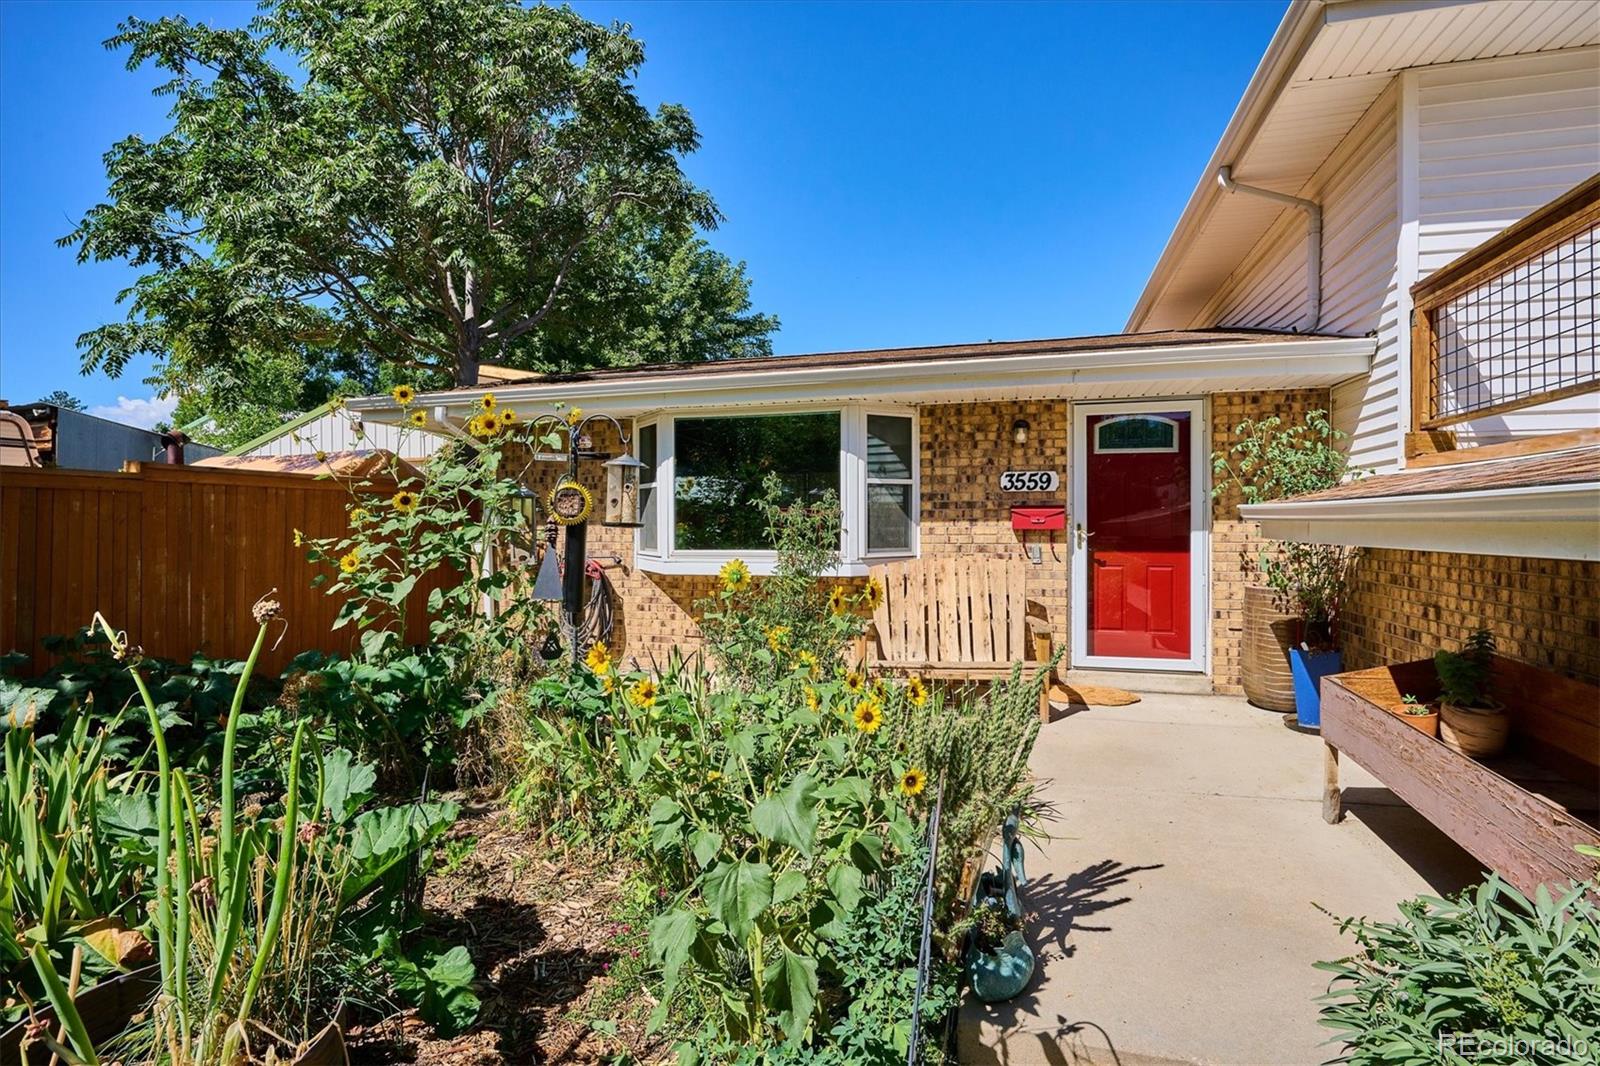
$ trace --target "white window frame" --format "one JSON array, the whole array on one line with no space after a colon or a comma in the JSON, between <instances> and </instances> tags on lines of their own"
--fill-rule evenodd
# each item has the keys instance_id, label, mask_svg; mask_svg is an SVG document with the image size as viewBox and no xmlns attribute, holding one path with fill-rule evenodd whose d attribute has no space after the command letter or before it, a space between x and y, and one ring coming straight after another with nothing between
<instances>
[{"instance_id":1,"label":"white window frame","mask_svg":"<svg viewBox=\"0 0 1600 1066\"><path fill-rule=\"evenodd\" d=\"M655 462L651 469L650 481L645 482L642 473L639 485L640 519L644 519L642 502L645 489L650 489L654 494L656 521L655 525L656 543L655 548L646 548L643 543L643 525L636 534L634 543L636 555L643 557L658 557L662 547L660 515L662 508L661 480L662 460L662 429L657 419L634 420L631 453L635 458L640 458L639 454L643 431L648 428L655 430L656 436Z\"/></svg>"},{"instance_id":2,"label":"white window frame","mask_svg":"<svg viewBox=\"0 0 1600 1066\"><path fill-rule=\"evenodd\" d=\"M914 406L843 404L762 407L710 407L658 411L635 418L635 441L642 427L656 426L656 497L657 549L652 552L641 547L642 531L633 538L637 567L649 573L696 575L715 574L728 560L741 559L755 575L770 575L777 561L772 550L679 550L675 544L676 513L675 427L678 418L690 419L837 412L840 419L839 481L842 512L841 563L829 576L842 577L866 575L871 564L917 556L920 545L920 419ZM912 517L910 550L866 552L866 418L868 413L909 418L912 425Z\"/></svg>"}]
</instances>

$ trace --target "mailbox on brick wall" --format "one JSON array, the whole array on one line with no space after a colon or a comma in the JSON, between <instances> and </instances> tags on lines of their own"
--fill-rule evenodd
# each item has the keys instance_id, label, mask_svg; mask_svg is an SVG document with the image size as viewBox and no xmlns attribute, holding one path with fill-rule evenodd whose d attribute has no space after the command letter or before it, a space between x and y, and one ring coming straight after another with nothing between
<instances>
[{"instance_id":1,"label":"mailbox on brick wall","mask_svg":"<svg viewBox=\"0 0 1600 1066\"><path fill-rule=\"evenodd\" d=\"M1066 509L1062 506L1012 506L1011 511L1012 529L1020 531L1035 531L1064 530L1066 525Z\"/></svg>"}]
</instances>

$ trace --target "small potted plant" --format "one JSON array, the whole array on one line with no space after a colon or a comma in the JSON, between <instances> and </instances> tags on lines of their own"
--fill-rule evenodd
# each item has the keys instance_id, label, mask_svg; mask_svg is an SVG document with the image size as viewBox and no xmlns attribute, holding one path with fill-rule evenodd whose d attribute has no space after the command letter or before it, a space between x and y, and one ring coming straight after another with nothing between
<instances>
[{"instance_id":1,"label":"small potted plant","mask_svg":"<svg viewBox=\"0 0 1600 1066\"><path fill-rule=\"evenodd\" d=\"M1390 709L1409 726L1431 737L1437 737L1439 729L1439 716L1435 707L1421 702L1413 693L1403 695L1401 703Z\"/></svg>"},{"instance_id":2,"label":"small potted plant","mask_svg":"<svg viewBox=\"0 0 1600 1066\"><path fill-rule=\"evenodd\" d=\"M999 897L990 896L981 899L973 913L966 967L969 982L975 996L982 1002L1001 1002L1015 997L1025 988L1035 969L1035 956L1024 935L1020 918L1014 916Z\"/></svg>"},{"instance_id":3,"label":"small potted plant","mask_svg":"<svg viewBox=\"0 0 1600 1066\"><path fill-rule=\"evenodd\" d=\"M1493 637L1487 630L1479 629L1470 635L1460 652L1437 651L1434 660L1441 687L1439 706L1441 740L1454 750L1473 757L1482 757L1496 754L1505 748L1509 732L1509 720L1503 704L1491 695L1488 688L1492 655L1495 649Z\"/></svg>"}]
</instances>

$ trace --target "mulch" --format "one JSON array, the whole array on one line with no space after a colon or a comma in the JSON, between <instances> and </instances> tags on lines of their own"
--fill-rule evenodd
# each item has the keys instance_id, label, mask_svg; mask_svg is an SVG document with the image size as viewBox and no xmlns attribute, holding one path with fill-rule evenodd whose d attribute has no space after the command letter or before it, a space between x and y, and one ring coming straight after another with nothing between
<instances>
[{"instance_id":1,"label":"mulch","mask_svg":"<svg viewBox=\"0 0 1600 1066\"><path fill-rule=\"evenodd\" d=\"M455 869L430 875L424 891L425 933L447 944L466 944L476 966L482 1007L476 1023L464 1034L444 1039L411 1011L351 1030L349 1044L352 1064L414 1063L423 1066L496 1066L500 1064L605 1063L626 1052L642 1063L669 1059L666 1046L646 1035L641 1017L616 1019L617 1036L600 1033L589 1024L593 1006L609 980L607 974L617 955L615 914L625 878L612 862L561 852L496 807L463 805L463 813L451 832L453 839L476 837L476 847Z\"/></svg>"}]
</instances>

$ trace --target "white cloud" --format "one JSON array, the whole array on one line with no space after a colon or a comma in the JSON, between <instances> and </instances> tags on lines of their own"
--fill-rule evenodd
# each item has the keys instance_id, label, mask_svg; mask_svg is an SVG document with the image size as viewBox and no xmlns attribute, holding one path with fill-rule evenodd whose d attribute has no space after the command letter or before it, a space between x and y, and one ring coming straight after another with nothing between
<instances>
[{"instance_id":1,"label":"white cloud","mask_svg":"<svg viewBox=\"0 0 1600 1066\"><path fill-rule=\"evenodd\" d=\"M135 397L119 396L115 404L94 405L87 408L87 414L113 421L148 429L153 427L157 422L170 421L177 404L177 398Z\"/></svg>"}]
</instances>

